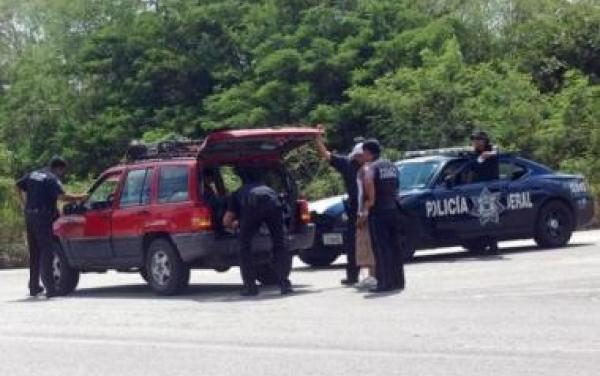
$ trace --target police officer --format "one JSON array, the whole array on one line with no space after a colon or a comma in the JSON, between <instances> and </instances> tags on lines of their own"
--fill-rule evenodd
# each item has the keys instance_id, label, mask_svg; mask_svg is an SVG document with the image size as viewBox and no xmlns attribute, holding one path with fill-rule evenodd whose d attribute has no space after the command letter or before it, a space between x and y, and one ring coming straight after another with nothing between
<instances>
[{"instance_id":1,"label":"police officer","mask_svg":"<svg viewBox=\"0 0 600 376\"><path fill-rule=\"evenodd\" d=\"M488 135L486 132L479 130L472 133L470 137L473 148L473 156L475 160L474 170L475 174L472 182L481 182L495 180L499 178L499 164L497 152L492 144Z\"/></svg>"},{"instance_id":2,"label":"police officer","mask_svg":"<svg viewBox=\"0 0 600 376\"><path fill-rule=\"evenodd\" d=\"M223 220L224 226L232 229L239 228L240 248L240 265L244 288L241 293L242 296L256 296L258 292L256 281L256 273L252 251L252 239L258 232L263 223L268 227L273 245L273 254L272 267L278 277L282 295L288 294L292 292L291 284L287 277L287 267L289 267L291 256L286 247L284 229L282 204L276 192L261 181L261 172L259 168L248 167L236 169L238 174L242 180L243 185L230 197L227 210Z\"/></svg>"},{"instance_id":3,"label":"police officer","mask_svg":"<svg viewBox=\"0 0 600 376\"><path fill-rule=\"evenodd\" d=\"M52 228L53 222L58 216L57 201L74 202L86 199L87 195L77 195L65 193L60 180L66 172L67 164L61 157L54 157L50 162L49 167L31 172L18 180L16 184L18 197L24 209L25 214L29 255L30 278L29 283L30 296L36 296L44 291L40 284L40 273L48 298L56 296L56 290L52 273L53 247L53 232Z\"/></svg>"},{"instance_id":4,"label":"police officer","mask_svg":"<svg viewBox=\"0 0 600 376\"><path fill-rule=\"evenodd\" d=\"M491 181L499 179L499 163L497 150L491 142L490 138L486 132L481 130L476 130L471 134L470 139L472 143L473 151L473 169L474 175L471 182L482 182ZM498 243L496 239L492 237L488 237L484 239L484 246L483 252L491 254L498 254Z\"/></svg>"},{"instance_id":5,"label":"police officer","mask_svg":"<svg viewBox=\"0 0 600 376\"><path fill-rule=\"evenodd\" d=\"M397 202L399 190L399 173L396 167L392 162L380 158L381 146L377 140L368 140L363 143L364 159L369 164L365 178L365 202L363 211L359 215L359 223L361 224L368 221L375 258L377 286L370 292L378 293L404 289L405 283L401 238L402 230L402 220Z\"/></svg>"},{"instance_id":6,"label":"police officer","mask_svg":"<svg viewBox=\"0 0 600 376\"><path fill-rule=\"evenodd\" d=\"M330 163L331 166L339 172L342 176L348 197L348 204L347 208L348 224L346 236L346 253L347 257L346 278L341 281L342 285L350 286L358 283L359 269L356 263L356 227L358 207L358 195L357 174L364 162L362 156L362 144L357 144L348 156L330 152L325 145L323 136L319 135L316 139L316 147L319 154L322 159ZM319 129L324 129L320 125Z\"/></svg>"}]
</instances>

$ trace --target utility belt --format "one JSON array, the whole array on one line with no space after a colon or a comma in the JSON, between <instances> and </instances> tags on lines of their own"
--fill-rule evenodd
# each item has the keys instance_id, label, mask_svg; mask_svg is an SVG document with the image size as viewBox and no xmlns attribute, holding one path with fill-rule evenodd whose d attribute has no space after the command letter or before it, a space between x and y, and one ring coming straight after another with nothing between
<instances>
[{"instance_id":1,"label":"utility belt","mask_svg":"<svg viewBox=\"0 0 600 376\"><path fill-rule=\"evenodd\" d=\"M25 211L24 212L26 216L43 217L49 218L55 220L58 216L58 212L55 210L48 209L44 208L39 209L37 208L33 208L31 209L25 209Z\"/></svg>"}]
</instances>

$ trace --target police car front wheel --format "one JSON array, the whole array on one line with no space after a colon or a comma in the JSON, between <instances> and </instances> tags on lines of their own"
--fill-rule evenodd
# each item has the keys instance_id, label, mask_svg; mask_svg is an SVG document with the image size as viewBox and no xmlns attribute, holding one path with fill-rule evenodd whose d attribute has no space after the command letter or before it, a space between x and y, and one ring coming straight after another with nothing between
<instances>
[{"instance_id":1,"label":"police car front wheel","mask_svg":"<svg viewBox=\"0 0 600 376\"><path fill-rule=\"evenodd\" d=\"M553 200L544 205L540 210L536 224L535 239L536 243L541 247L547 248L554 247L561 247L567 244L571 237L574 227L574 221L573 214L569 207L561 201Z\"/></svg>"}]
</instances>

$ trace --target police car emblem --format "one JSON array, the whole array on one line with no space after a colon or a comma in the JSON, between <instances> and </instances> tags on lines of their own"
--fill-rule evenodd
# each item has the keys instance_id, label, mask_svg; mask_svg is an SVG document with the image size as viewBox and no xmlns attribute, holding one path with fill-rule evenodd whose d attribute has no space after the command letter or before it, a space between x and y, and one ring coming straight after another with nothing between
<instances>
[{"instance_id":1,"label":"police car emblem","mask_svg":"<svg viewBox=\"0 0 600 376\"><path fill-rule=\"evenodd\" d=\"M473 203L473 207L470 213L472 215L479 218L481 226L484 226L489 223L499 223L500 215L505 209L505 206L501 204L500 200L501 196L501 193L492 193L485 187L479 196L470 197L471 202Z\"/></svg>"}]
</instances>

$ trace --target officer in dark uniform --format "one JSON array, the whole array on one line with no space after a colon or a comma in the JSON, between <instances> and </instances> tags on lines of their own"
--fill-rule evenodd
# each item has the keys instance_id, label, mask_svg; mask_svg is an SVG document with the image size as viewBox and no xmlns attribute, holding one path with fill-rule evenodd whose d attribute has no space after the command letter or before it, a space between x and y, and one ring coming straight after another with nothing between
<instances>
[{"instance_id":1,"label":"officer in dark uniform","mask_svg":"<svg viewBox=\"0 0 600 376\"><path fill-rule=\"evenodd\" d=\"M53 241L53 233L52 226L54 221L58 216L57 201L73 202L86 199L87 195L74 195L65 193L60 180L66 172L67 164L61 157L54 157L50 162L49 167L31 172L20 179L16 183L19 200L24 208L30 260L30 271L29 288L31 297L41 293L44 289L39 285L40 273L48 298L56 295L52 270L53 251L52 247Z\"/></svg>"},{"instance_id":2,"label":"officer in dark uniform","mask_svg":"<svg viewBox=\"0 0 600 376\"><path fill-rule=\"evenodd\" d=\"M239 228L240 248L240 266L244 287L241 296L256 296L258 292L254 260L252 254L252 239L259 231L262 223L268 227L273 245L273 255L272 266L278 277L282 295L292 293L291 283L286 276L286 269L289 265L291 255L286 248L284 229L282 204L276 192L261 181L261 171L257 168L247 167L237 169L238 174L242 180L243 185L231 196L223 221L224 225L229 228Z\"/></svg>"},{"instance_id":3,"label":"officer in dark uniform","mask_svg":"<svg viewBox=\"0 0 600 376\"><path fill-rule=\"evenodd\" d=\"M357 174L363 164L361 144L357 144L349 155L342 155L330 152L325 145L322 134L316 137L316 144L317 150L322 159L328 161L332 167L336 169L342 176L348 197L348 203L346 210L348 221L346 236L346 253L347 257L346 278L341 281L342 285L351 286L357 283L360 269L356 265L356 227L358 207L358 195ZM322 125L318 127L322 130Z\"/></svg>"},{"instance_id":4,"label":"officer in dark uniform","mask_svg":"<svg viewBox=\"0 0 600 376\"><path fill-rule=\"evenodd\" d=\"M473 156L475 160L474 167L474 171L475 175L472 182L484 182L499 179L499 164L497 152L492 144L491 145L490 139L487 133L483 131L474 131L470 137L473 148Z\"/></svg>"},{"instance_id":5,"label":"officer in dark uniform","mask_svg":"<svg viewBox=\"0 0 600 376\"><path fill-rule=\"evenodd\" d=\"M471 183L492 181L499 179L499 167L498 152L490 140L489 136L485 131L477 130L472 133L470 137L473 148L473 174L474 172ZM485 242L484 251L490 254L498 254L498 241L492 237L486 237Z\"/></svg>"},{"instance_id":6,"label":"officer in dark uniform","mask_svg":"<svg viewBox=\"0 0 600 376\"><path fill-rule=\"evenodd\" d=\"M377 140L367 140L363 144L365 162L369 164L365 179L365 203L363 212L359 213L359 222L368 221L375 258L377 287L370 292L378 293L404 289L405 283L401 236L403 230L401 217L398 205L399 181L399 171L393 163L384 159L380 159L381 147Z\"/></svg>"}]
</instances>

